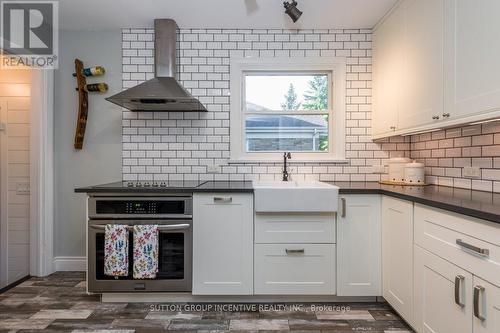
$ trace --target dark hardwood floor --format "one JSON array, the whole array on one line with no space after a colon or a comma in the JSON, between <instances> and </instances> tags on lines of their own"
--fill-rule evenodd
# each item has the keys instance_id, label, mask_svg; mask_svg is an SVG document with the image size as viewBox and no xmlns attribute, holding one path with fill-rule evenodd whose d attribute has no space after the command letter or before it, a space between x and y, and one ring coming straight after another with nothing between
<instances>
[{"instance_id":1,"label":"dark hardwood floor","mask_svg":"<svg viewBox=\"0 0 500 333\"><path fill-rule=\"evenodd\" d=\"M269 304L235 305L229 309L227 304L202 305L163 303L101 303L99 297L85 294L84 273L74 272L54 273L46 278L32 278L9 290L0 295L0 332L100 332L105 333L138 332L219 333L230 331L234 333L252 332L261 333L283 332L298 333L344 333L348 332L395 333L408 333L412 331L386 303L293 304Z\"/></svg>"}]
</instances>

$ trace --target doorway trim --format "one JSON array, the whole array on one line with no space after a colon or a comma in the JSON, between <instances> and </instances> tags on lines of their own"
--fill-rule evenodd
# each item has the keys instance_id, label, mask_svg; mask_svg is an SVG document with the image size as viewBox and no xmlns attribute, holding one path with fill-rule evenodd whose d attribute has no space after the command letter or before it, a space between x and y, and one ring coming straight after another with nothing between
<instances>
[{"instance_id":1,"label":"doorway trim","mask_svg":"<svg viewBox=\"0 0 500 333\"><path fill-rule=\"evenodd\" d=\"M45 276L54 272L53 262L54 254L53 244L54 216L54 110L54 70L32 70L31 106L30 111L30 227L30 276Z\"/></svg>"},{"instance_id":2,"label":"doorway trim","mask_svg":"<svg viewBox=\"0 0 500 333\"><path fill-rule=\"evenodd\" d=\"M7 201L8 191L5 185L0 186L0 287L6 286L8 282L8 224ZM7 158L7 149L5 128L4 128L6 121L6 117L5 113L7 108L7 103L0 100L0 126L2 126L0 136L0 162ZM8 179L7 171L5 167L0 168L0 184L7 184Z\"/></svg>"}]
</instances>

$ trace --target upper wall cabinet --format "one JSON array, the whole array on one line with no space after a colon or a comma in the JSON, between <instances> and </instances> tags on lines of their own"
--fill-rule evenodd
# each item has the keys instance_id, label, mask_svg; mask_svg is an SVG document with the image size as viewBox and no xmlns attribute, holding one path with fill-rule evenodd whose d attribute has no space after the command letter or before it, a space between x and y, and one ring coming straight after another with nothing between
<instances>
[{"instance_id":1,"label":"upper wall cabinet","mask_svg":"<svg viewBox=\"0 0 500 333\"><path fill-rule=\"evenodd\" d=\"M494 112L500 113L500 21L497 17L500 12L500 0L483 0L479 1L467 0L447 0L446 4L448 16L446 30L446 50L445 105L446 113L450 113L450 119L462 118L466 120L474 117L489 116Z\"/></svg>"},{"instance_id":2,"label":"upper wall cabinet","mask_svg":"<svg viewBox=\"0 0 500 333\"><path fill-rule=\"evenodd\" d=\"M469 0L403 0L399 4L377 28L374 34L374 93L373 138L379 138L465 124L471 122L500 117L500 22L495 15L500 12L500 1L496 0L473 1Z\"/></svg>"},{"instance_id":3,"label":"upper wall cabinet","mask_svg":"<svg viewBox=\"0 0 500 333\"><path fill-rule=\"evenodd\" d=\"M373 110L374 114L372 118L372 133L375 135L392 135L397 128L398 118L398 111L401 107L401 94L403 91L401 86L403 71L403 59L404 54L401 46L404 42L405 30L405 12L402 6L398 6L376 31L373 37L374 41L373 46L373 87L374 91L373 100L374 106Z\"/></svg>"},{"instance_id":4,"label":"upper wall cabinet","mask_svg":"<svg viewBox=\"0 0 500 333\"><path fill-rule=\"evenodd\" d=\"M443 73L444 67L443 63L444 43L444 0L407 0L402 5L406 13L406 38L402 45L404 56L402 91L403 104L401 103L402 111L399 115L398 130L409 129L434 122L442 117L443 109Z\"/></svg>"}]
</instances>

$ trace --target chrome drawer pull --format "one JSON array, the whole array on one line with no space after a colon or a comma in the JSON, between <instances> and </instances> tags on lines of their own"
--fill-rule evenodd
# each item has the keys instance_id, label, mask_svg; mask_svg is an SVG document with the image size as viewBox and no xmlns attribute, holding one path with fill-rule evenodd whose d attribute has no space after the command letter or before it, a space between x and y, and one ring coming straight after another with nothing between
<instances>
[{"instance_id":1,"label":"chrome drawer pull","mask_svg":"<svg viewBox=\"0 0 500 333\"><path fill-rule=\"evenodd\" d=\"M231 203L232 201L232 197L214 197L214 199L213 199L215 203Z\"/></svg>"},{"instance_id":2,"label":"chrome drawer pull","mask_svg":"<svg viewBox=\"0 0 500 333\"><path fill-rule=\"evenodd\" d=\"M481 315L480 316L479 303L480 294L483 292L484 292L485 288L481 286L476 286L474 287L473 304L474 302L473 307L474 316L479 319L479 320L484 321L486 318Z\"/></svg>"},{"instance_id":3,"label":"chrome drawer pull","mask_svg":"<svg viewBox=\"0 0 500 333\"><path fill-rule=\"evenodd\" d=\"M346 200L345 198L341 198L341 217L344 218L346 217Z\"/></svg>"},{"instance_id":4,"label":"chrome drawer pull","mask_svg":"<svg viewBox=\"0 0 500 333\"><path fill-rule=\"evenodd\" d=\"M303 254L305 253L305 249L285 249L285 251L287 255L292 254Z\"/></svg>"},{"instance_id":5,"label":"chrome drawer pull","mask_svg":"<svg viewBox=\"0 0 500 333\"><path fill-rule=\"evenodd\" d=\"M461 302L460 295L461 283L464 281L465 277L461 275L457 275L455 278L455 288L454 293L455 303L461 307L464 307L465 305L465 304Z\"/></svg>"},{"instance_id":6,"label":"chrome drawer pull","mask_svg":"<svg viewBox=\"0 0 500 333\"><path fill-rule=\"evenodd\" d=\"M456 239L456 244L463 248L467 249L476 253L482 256L487 257L489 256L489 249L485 249L469 244L465 242L460 239Z\"/></svg>"}]
</instances>

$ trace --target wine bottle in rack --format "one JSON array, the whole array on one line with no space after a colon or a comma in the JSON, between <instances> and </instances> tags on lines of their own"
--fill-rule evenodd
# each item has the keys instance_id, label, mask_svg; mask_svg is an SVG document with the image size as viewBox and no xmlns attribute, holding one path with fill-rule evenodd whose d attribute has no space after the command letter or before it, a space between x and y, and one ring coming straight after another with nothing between
<instances>
[{"instance_id":1,"label":"wine bottle in rack","mask_svg":"<svg viewBox=\"0 0 500 333\"><path fill-rule=\"evenodd\" d=\"M84 88L85 91L90 92L99 92L103 93L108 91L108 85L105 83L94 83L90 84L86 84ZM77 87L76 90L78 90Z\"/></svg>"},{"instance_id":2,"label":"wine bottle in rack","mask_svg":"<svg viewBox=\"0 0 500 333\"><path fill-rule=\"evenodd\" d=\"M101 66L93 66L95 67L91 67L82 69L82 75L87 76L85 77L93 76L97 76L104 75L105 73L105 68ZM76 73L73 73L73 76L76 77Z\"/></svg>"}]
</instances>

